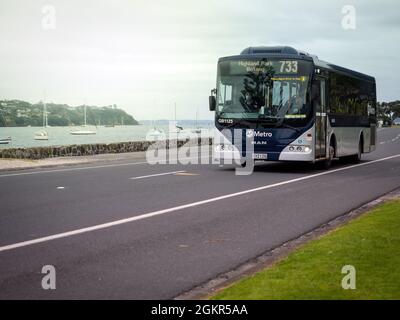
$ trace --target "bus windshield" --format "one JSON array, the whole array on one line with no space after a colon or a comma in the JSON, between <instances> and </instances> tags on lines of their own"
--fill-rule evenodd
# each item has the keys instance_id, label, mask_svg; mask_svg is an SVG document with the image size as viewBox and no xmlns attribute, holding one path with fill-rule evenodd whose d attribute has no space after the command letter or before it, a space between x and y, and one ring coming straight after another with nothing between
<instances>
[{"instance_id":1,"label":"bus windshield","mask_svg":"<svg viewBox=\"0 0 400 320\"><path fill-rule=\"evenodd\" d=\"M244 120L251 120L278 125L287 122L293 125L304 125L311 115L311 107L308 96L311 67L311 63L307 61L295 60L241 60L221 61L218 66L217 87L217 107L216 114L217 118Z\"/></svg>"}]
</instances>

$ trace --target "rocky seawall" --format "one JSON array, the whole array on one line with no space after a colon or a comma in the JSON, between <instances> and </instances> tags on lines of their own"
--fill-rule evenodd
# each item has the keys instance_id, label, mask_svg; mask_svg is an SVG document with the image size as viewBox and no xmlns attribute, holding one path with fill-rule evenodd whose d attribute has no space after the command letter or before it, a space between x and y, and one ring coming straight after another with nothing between
<instances>
[{"instance_id":1,"label":"rocky seawall","mask_svg":"<svg viewBox=\"0 0 400 320\"><path fill-rule=\"evenodd\" d=\"M147 150L152 144L157 144L157 148L163 148L167 149L174 148L179 148L184 145L212 145L213 139L211 138L200 138L196 139L178 140L155 141L143 141L125 142L102 144L85 144L79 145L57 146L23 148L14 148L0 149L0 158L7 159L32 159L36 160L54 157L75 156L84 156L102 154L134 152L142 152Z\"/></svg>"}]
</instances>

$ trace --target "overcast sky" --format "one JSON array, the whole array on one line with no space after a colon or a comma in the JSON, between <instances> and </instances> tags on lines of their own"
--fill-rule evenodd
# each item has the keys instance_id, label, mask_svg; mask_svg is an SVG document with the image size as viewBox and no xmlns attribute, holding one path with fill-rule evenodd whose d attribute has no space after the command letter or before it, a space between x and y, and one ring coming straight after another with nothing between
<instances>
[{"instance_id":1,"label":"overcast sky","mask_svg":"<svg viewBox=\"0 0 400 320\"><path fill-rule=\"evenodd\" d=\"M173 118L175 101L177 105L178 119L193 118L198 108L199 119L209 119L213 116L208 110L208 97L210 89L215 87L217 57L238 54L244 47L259 45L288 45L315 54L320 58L376 77L379 101L400 99L399 87L400 65L400 4L398 0L388 1L333 1L201 0L194 1L190 0L102 0L88 1L66 0L0 0L0 99L20 99L35 103L45 97L47 101L79 105L85 101L91 105L103 105L116 104L138 119L152 119ZM356 10L356 29L343 29L342 24L344 5L353 5ZM52 8L56 9L54 21L53 16Z\"/></svg>"}]
</instances>

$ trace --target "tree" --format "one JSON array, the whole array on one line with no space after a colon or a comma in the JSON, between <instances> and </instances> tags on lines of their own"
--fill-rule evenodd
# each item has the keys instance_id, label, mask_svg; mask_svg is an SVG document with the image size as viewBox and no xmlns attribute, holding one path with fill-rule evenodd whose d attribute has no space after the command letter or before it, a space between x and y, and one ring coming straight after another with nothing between
<instances>
[{"instance_id":1,"label":"tree","mask_svg":"<svg viewBox=\"0 0 400 320\"><path fill-rule=\"evenodd\" d=\"M33 104L24 101L14 100L0 100L0 126L42 126L43 122L43 105L41 102ZM63 104L47 103L46 107L48 114L48 125L54 126L82 125L84 122L84 106L73 107ZM127 125L137 125L138 123L134 118L123 110L115 106L110 108L105 107L87 106L87 123L93 125L98 124L100 119L101 124L106 125L119 124L123 121Z\"/></svg>"},{"instance_id":2,"label":"tree","mask_svg":"<svg viewBox=\"0 0 400 320\"><path fill-rule=\"evenodd\" d=\"M397 101L387 102L382 102L378 103L377 107L378 111L378 120L380 120L388 124L392 124L393 120L399 117L400 117L400 100L395 100Z\"/></svg>"}]
</instances>

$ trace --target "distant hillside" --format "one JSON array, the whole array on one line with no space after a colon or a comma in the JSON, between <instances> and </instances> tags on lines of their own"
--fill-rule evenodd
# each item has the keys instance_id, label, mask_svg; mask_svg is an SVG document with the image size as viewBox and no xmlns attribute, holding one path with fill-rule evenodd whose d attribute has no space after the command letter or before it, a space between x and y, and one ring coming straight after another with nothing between
<instances>
[{"instance_id":1,"label":"distant hillside","mask_svg":"<svg viewBox=\"0 0 400 320\"><path fill-rule=\"evenodd\" d=\"M35 104L31 104L27 102L18 100L0 100L0 127L9 126L43 126L43 104L40 102ZM87 125L117 125L121 124L128 125L138 125L138 122L130 115L115 105L102 107L92 106L86 106L87 116ZM84 106L72 107L65 104L46 103L48 119L48 125L53 126L78 126L84 124Z\"/></svg>"}]
</instances>

